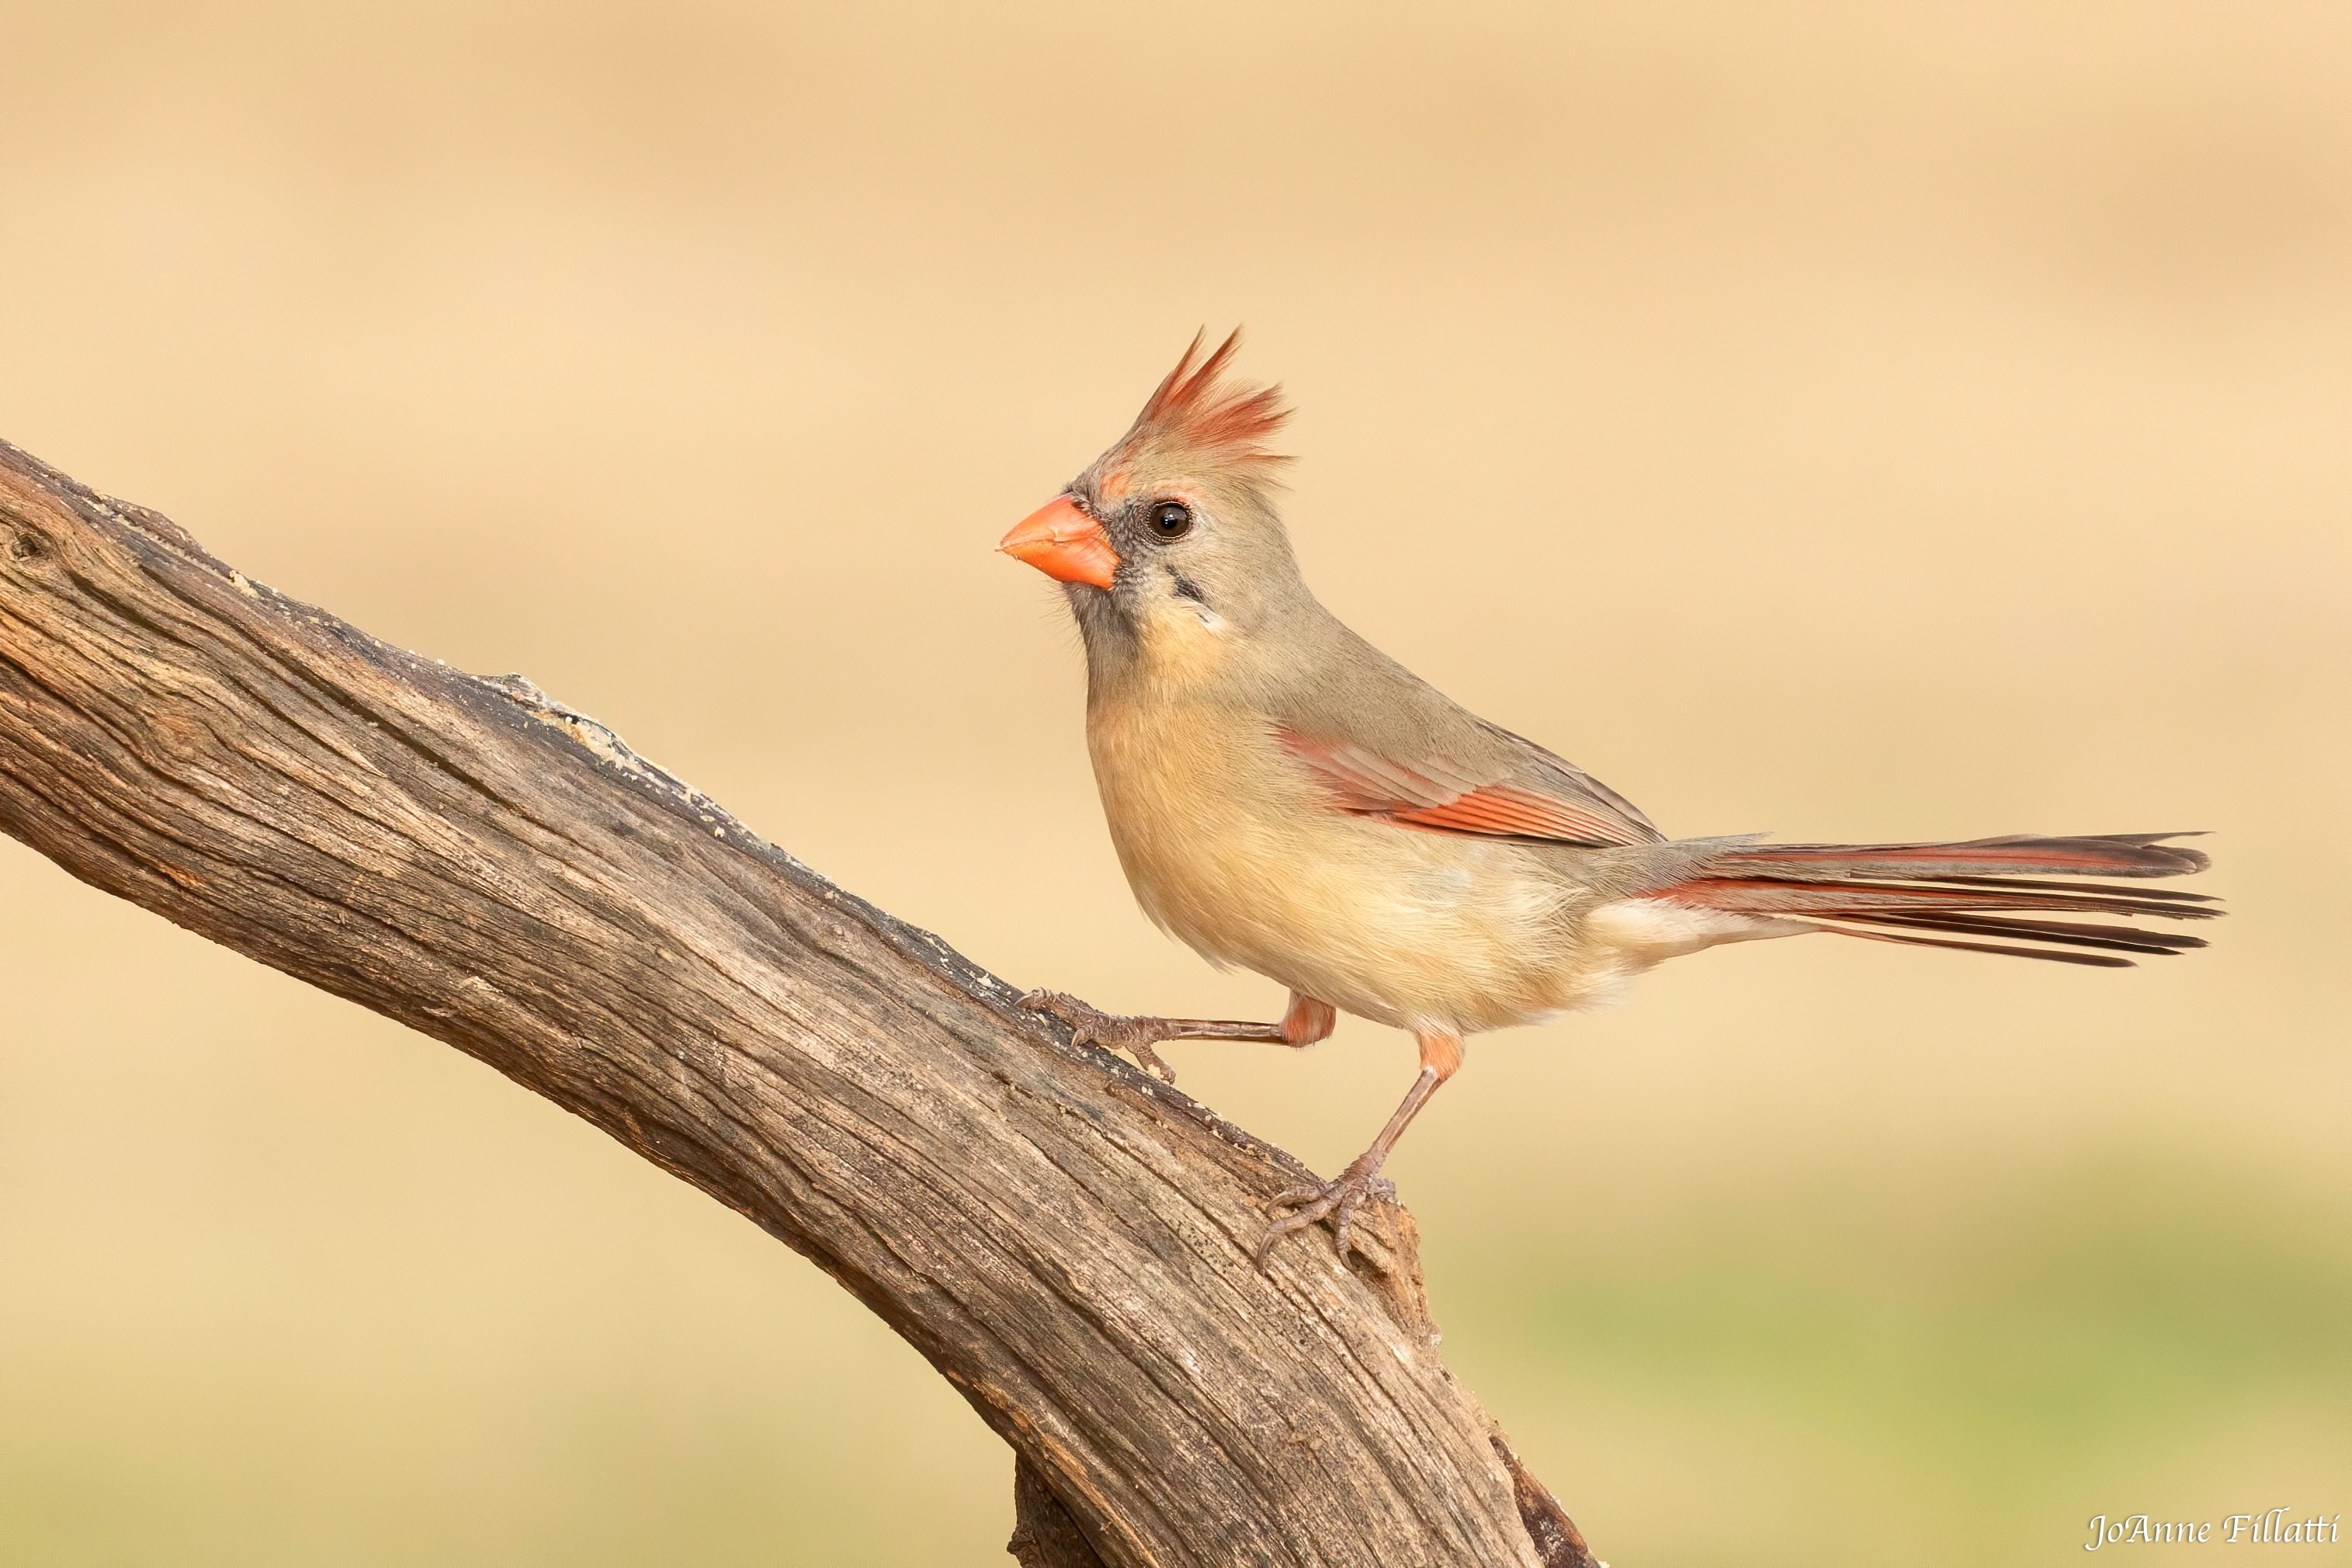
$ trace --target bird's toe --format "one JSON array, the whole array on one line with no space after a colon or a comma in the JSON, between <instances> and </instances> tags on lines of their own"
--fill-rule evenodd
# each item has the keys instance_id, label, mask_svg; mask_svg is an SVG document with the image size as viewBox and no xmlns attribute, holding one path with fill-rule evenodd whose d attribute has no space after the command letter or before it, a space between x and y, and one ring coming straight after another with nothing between
<instances>
[{"instance_id":1,"label":"bird's toe","mask_svg":"<svg viewBox=\"0 0 2352 1568\"><path fill-rule=\"evenodd\" d=\"M1313 1184L1290 1188L1267 1201L1268 1210L1280 1210L1326 1201L1329 1197L1330 1184ZM1311 1223L1313 1217L1319 1217L1319 1210L1318 1215L1308 1218L1307 1223Z\"/></svg>"},{"instance_id":2,"label":"bird's toe","mask_svg":"<svg viewBox=\"0 0 2352 1568\"><path fill-rule=\"evenodd\" d=\"M1107 1014L1077 998L1063 993L1038 989L1024 993L1017 1001L1017 1006L1053 1016L1069 1026L1074 1043L1129 1053L1141 1066L1171 1085L1177 1080L1171 1067L1153 1048L1157 1042L1181 1035L1171 1021Z\"/></svg>"},{"instance_id":3,"label":"bird's toe","mask_svg":"<svg viewBox=\"0 0 2352 1568\"><path fill-rule=\"evenodd\" d=\"M1081 1016L1096 1012L1090 1006L1066 994L1044 989L1032 989L1022 994L1014 1005L1024 1009L1045 1014L1075 1025Z\"/></svg>"},{"instance_id":4,"label":"bird's toe","mask_svg":"<svg viewBox=\"0 0 2352 1568\"><path fill-rule=\"evenodd\" d=\"M1395 1202L1398 1192L1392 1181L1352 1168L1328 1183L1302 1185L1286 1190L1268 1201L1267 1208L1279 1214L1261 1237L1255 1255L1257 1266L1264 1268L1276 1242L1286 1235L1312 1226L1328 1217L1333 1221L1335 1251L1343 1265L1351 1252L1371 1262L1378 1262L1355 1244L1355 1222L1365 1202Z\"/></svg>"}]
</instances>

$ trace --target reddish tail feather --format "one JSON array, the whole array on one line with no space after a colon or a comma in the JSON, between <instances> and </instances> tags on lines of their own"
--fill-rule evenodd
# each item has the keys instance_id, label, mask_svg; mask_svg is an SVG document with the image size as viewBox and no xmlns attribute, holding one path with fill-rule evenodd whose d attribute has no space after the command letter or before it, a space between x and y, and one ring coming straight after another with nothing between
<instances>
[{"instance_id":1,"label":"reddish tail feather","mask_svg":"<svg viewBox=\"0 0 2352 1568\"><path fill-rule=\"evenodd\" d=\"M1743 844L1707 861L1706 873L1649 896L1694 908L1801 918L1841 934L1906 944L1937 946L2099 966L2132 966L2119 952L2168 954L2206 945L2200 939L2171 931L2041 918L2053 913L2094 913L2201 920L2221 914L2209 896L2163 889L2126 889L2102 883L2043 879L2052 874L2137 879L2195 873L2210 863L2202 853L2165 843L2178 833L2065 837L2018 836L1956 843L1853 846ZM2006 942L1954 940L1960 937L2012 939Z\"/></svg>"}]
</instances>

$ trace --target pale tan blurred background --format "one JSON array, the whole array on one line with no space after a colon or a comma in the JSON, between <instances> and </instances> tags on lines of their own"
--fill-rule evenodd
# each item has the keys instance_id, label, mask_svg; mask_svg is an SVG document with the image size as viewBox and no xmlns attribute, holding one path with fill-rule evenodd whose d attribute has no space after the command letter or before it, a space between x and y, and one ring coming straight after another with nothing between
<instances>
[{"instance_id":1,"label":"pale tan blurred background","mask_svg":"<svg viewBox=\"0 0 2352 1568\"><path fill-rule=\"evenodd\" d=\"M1486 1040L1399 1156L1452 1359L1619 1568L2076 1562L2090 1514L2352 1510L2352 1089L2344 967L2352 475L2352 11L2324 4L801 8L740 4L0 5L0 433L101 489L164 510L252 575L470 670L526 672L824 870L999 970L1119 1007L1262 1016L1273 987L1211 972L1134 912L1101 831L1078 734L1079 657L1053 592L989 547L1115 435L1197 325L1248 324L1245 365L1296 396L1294 530L1313 582L1339 614L1457 697L1592 768L1673 830L1855 838L2206 827L2234 910L2212 951L2116 974L1822 941L1722 951L1654 974L1624 1011ZM0 1562L67 1565L993 1564L1009 1523L1008 1456L947 1387L825 1279L736 1217L467 1059L92 892L13 844L0 849ZM1411 1071L1402 1038L1352 1022L1316 1053L1182 1047L1185 1088L1326 1170L1361 1145Z\"/></svg>"}]
</instances>

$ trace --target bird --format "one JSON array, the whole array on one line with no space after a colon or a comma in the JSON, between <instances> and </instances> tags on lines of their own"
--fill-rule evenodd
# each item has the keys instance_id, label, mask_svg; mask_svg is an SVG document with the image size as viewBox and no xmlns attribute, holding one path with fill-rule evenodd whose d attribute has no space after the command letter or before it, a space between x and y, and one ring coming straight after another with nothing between
<instances>
[{"instance_id":1,"label":"bird","mask_svg":"<svg viewBox=\"0 0 2352 1568\"><path fill-rule=\"evenodd\" d=\"M2221 912L2210 896L2115 884L2205 870L2207 856L2171 841L2194 834L2017 835L1945 843L1775 844L1760 834L1671 839L1626 798L1553 752L1463 708L1342 624L1307 588L1279 512L1285 458L1268 447L1289 416L1280 387L1233 380L1238 330L1208 353L1198 333L1123 436L1001 540L998 549L1060 583L1085 648L1087 744L1110 837L1135 898L1150 920L1216 965L1255 971L1290 993L1276 1023L1111 1015L1061 991L1030 991L1021 1004L1064 1021L1079 1041L1124 1051L1172 1084L1160 1045L1202 1038L1308 1047L1330 1036L1340 1012L1412 1034L1420 1069L1391 1120L1340 1174L1277 1194L1254 1258L1262 1268L1283 1237L1328 1220L1341 1262L1362 1251L1354 1227L1366 1203L1396 1198L1382 1168L1409 1124L1463 1063L1465 1041L1477 1033L1542 1022L1616 1000L1634 976L1665 960L1726 943L1822 934L2106 967L2207 945L2170 930L2055 916L2207 918Z\"/></svg>"}]
</instances>

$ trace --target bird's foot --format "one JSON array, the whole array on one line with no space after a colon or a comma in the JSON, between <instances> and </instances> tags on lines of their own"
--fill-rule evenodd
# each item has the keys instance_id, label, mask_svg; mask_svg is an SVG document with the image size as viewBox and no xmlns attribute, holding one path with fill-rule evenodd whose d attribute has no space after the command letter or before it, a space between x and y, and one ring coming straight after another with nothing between
<instances>
[{"instance_id":1,"label":"bird's foot","mask_svg":"<svg viewBox=\"0 0 2352 1568\"><path fill-rule=\"evenodd\" d=\"M1019 998L1017 1005L1060 1019L1070 1026L1075 1042L1128 1053L1141 1065L1172 1086L1176 1080L1171 1068L1153 1049L1158 1043L1186 1037L1186 1021L1142 1016L1108 1015L1067 994L1034 989Z\"/></svg>"},{"instance_id":2,"label":"bird's foot","mask_svg":"<svg viewBox=\"0 0 2352 1568\"><path fill-rule=\"evenodd\" d=\"M1254 1261L1263 1269L1276 1243L1286 1234L1310 1227L1328 1216L1333 1221L1336 1250L1344 1266L1350 1250L1368 1258L1354 1243L1353 1228L1359 1211L1367 1200L1394 1203L1398 1194L1394 1183L1378 1175L1379 1162L1367 1156L1360 1158L1330 1182L1299 1186L1282 1193L1269 1202L1269 1210L1291 1210L1271 1223L1258 1244Z\"/></svg>"}]
</instances>

